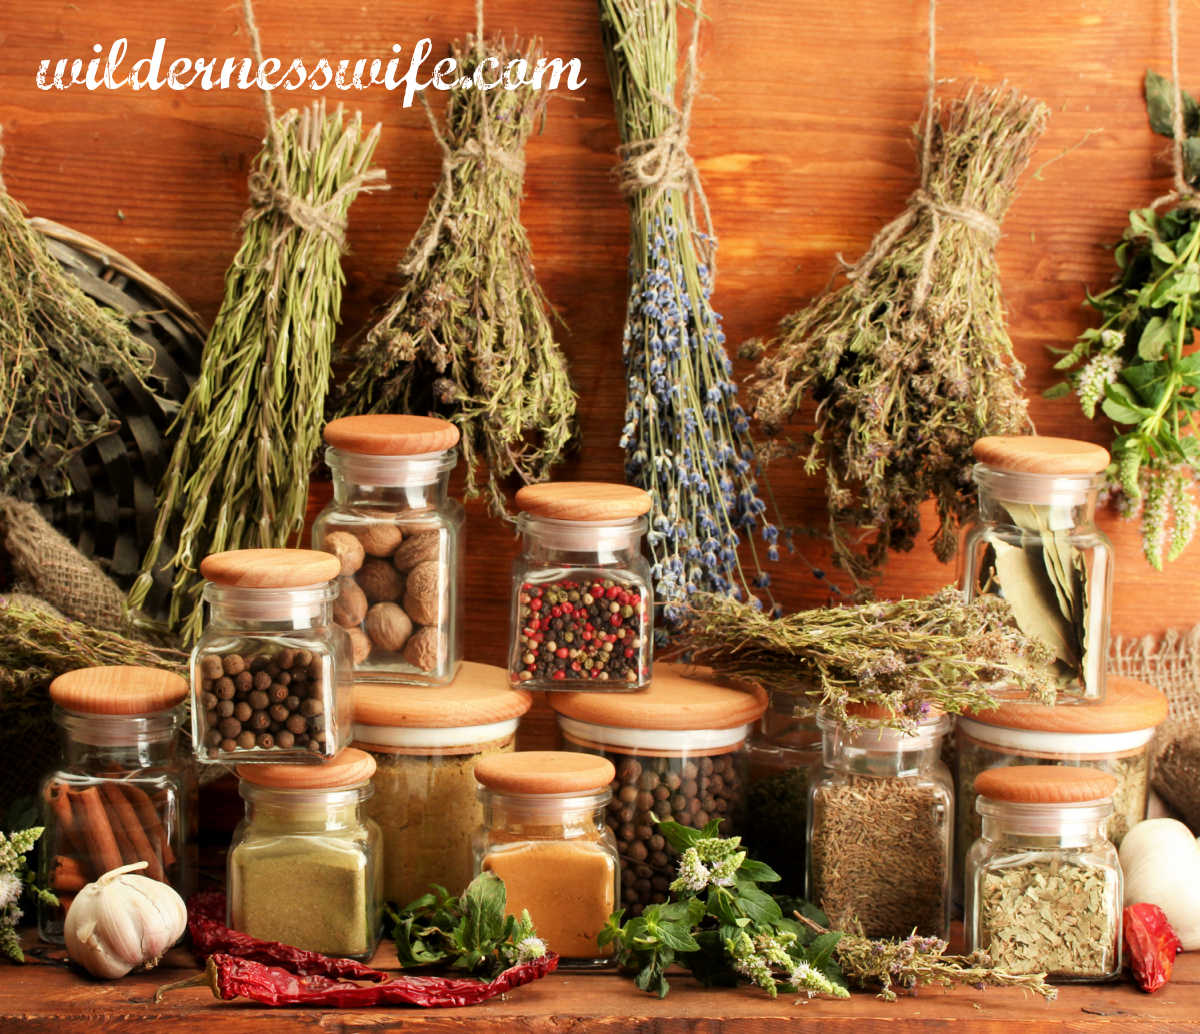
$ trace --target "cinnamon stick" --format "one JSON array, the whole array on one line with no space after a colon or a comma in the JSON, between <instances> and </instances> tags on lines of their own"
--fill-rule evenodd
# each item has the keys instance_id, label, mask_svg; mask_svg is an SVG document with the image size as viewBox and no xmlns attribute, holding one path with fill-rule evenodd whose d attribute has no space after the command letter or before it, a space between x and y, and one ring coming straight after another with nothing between
<instances>
[{"instance_id":1,"label":"cinnamon stick","mask_svg":"<svg viewBox=\"0 0 1200 1034\"><path fill-rule=\"evenodd\" d=\"M54 816L55 842L48 844L47 849L66 853L82 860L85 876L90 877L97 874L87 872L88 852L82 836L79 819L72 805L70 789L64 784L55 783L47 785L45 792Z\"/></svg>"},{"instance_id":2,"label":"cinnamon stick","mask_svg":"<svg viewBox=\"0 0 1200 1034\"><path fill-rule=\"evenodd\" d=\"M81 890L88 882L88 878L79 860L68 856L59 855L55 857L51 873L51 888L60 898L61 904L63 894L74 894Z\"/></svg>"},{"instance_id":3,"label":"cinnamon stick","mask_svg":"<svg viewBox=\"0 0 1200 1034\"><path fill-rule=\"evenodd\" d=\"M120 786L111 781L101 785L101 791L108 810L112 828L123 853L125 864L145 860L149 865L143 874L154 880L163 881L164 873L157 846L159 837L144 828L135 809Z\"/></svg>"},{"instance_id":4,"label":"cinnamon stick","mask_svg":"<svg viewBox=\"0 0 1200 1034\"><path fill-rule=\"evenodd\" d=\"M74 802L80 805L82 835L87 845L86 853L100 876L122 865L122 857L101 794L94 785L74 794Z\"/></svg>"},{"instance_id":5,"label":"cinnamon stick","mask_svg":"<svg viewBox=\"0 0 1200 1034\"><path fill-rule=\"evenodd\" d=\"M151 843L159 843L161 847L161 857L164 868L174 864L176 857L171 847L169 835L161 820L158 810L147 794L138 786L125 782L120 785L136 812L140 826L145 832Z\"/></svg>"}]
</instances>

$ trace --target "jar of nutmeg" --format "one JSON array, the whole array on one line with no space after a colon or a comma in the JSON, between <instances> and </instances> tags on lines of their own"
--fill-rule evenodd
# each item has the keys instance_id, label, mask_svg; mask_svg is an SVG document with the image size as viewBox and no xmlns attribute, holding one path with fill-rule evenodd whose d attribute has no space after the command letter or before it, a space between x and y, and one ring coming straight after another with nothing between
<instances>
[{"instance_id":1,"label":"jar of nutmeg","mask_svg":"<svg viewBox=\"0 0 1200 1034\"><path fill-rule=\"evenodd\" d=\"M333 619L349 633L356 680L410 684L446 684L453 679L461 661L459 572L461 565L464 513L461 503L448 495L449 478L457 459L458 428L448 421L424 416L375 414L345 417L330 422L325 428L326 460L333 474L333 499L313 523L313 547L335 555L341 563Z\"/></svg>"}]
</instances>

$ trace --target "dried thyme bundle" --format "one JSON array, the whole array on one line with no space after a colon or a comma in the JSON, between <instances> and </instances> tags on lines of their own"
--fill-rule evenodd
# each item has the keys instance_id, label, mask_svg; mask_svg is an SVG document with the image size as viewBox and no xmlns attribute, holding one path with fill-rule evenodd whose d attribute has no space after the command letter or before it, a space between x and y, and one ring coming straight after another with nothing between
<instances>
[{"instance_id":1,"label":"dried thyme bundle","mask_svg":"<svg viewBox=\"0 0 1200 1034\"><path fill-rule=\"evenodd\" d=\"M495 514L507 510L500 481L513 474L526 484L546 480L567 449L574 435L575 401L564 357L554 339L550 307L535 277L530 245L520 218L525 142L544 117L548 93L526 83L511 89L457 89L449 95L443 132L431 114L430 121L443 154L443 174L422 224L399 267L403 284L349 360L355 367L338 394L335 408L342 414L369 412L440 412L459 426L466 467L466 494L478 493L478 464L487 466L487 495ZM480 28L465 50L457 43L452 52L464 77L486 62L502 68L519 59L533 68L542 54L536 41L522 49L499 39L485 41Z\"/></svg>"},{"instance_id":2,"label":"dried thyme bundle","mask_svg":"<svg viewBox=\"0 0 1200 1034\"><path fill-rule=\"evenodd\" d=\"M175 566L168 623L191 641L201 628L199 562L206 554L228 549L283 546L303 526L312 458L318 446L344 278L340 263L349 206L360 191L374 189L383 172L369 168L380 127L364 135L359 115L346 123L340 110L329 116L321 104L301 111L291 110L269 124L267 138L250 178L251 205L244 219L244 240L226 275L224 299L205 346L201 372L176 421L178 439L160 489L155 534L129 598L134 606L144 601L164 544L175 543L169 563Z\"/></svg>"},{"instance_id":3,"label":"dried thyme bundle","mask_svg":"<svg viewBox=\"0 0 1200 1034\"><path fill-rule=\"evenodd\" d=\"M901 215L877 234L865 256L845 271L849 284L827 291L806 308L785 318L751 382L757 417L774 433L807 403L815 405L815 426L805 466L810 473L824 467L831 534L836 561L858 581L878 572L890 549L911 549L919 528L918 506L928 498L935 498L940 522L933 548L943 562L955 554L957 526L973 504L971 445L982 435L1021 432L1029 422L1020 386L1023 373L1006 330L994 251L1003 217L1047 118L1047 107L1014 91L973 87L944 110L931 96L924 123L920 186ZM757 357L765 346L750 341L742 353ZM876 534L863 546L864 528Z\"/></svg>"}]
</instances>

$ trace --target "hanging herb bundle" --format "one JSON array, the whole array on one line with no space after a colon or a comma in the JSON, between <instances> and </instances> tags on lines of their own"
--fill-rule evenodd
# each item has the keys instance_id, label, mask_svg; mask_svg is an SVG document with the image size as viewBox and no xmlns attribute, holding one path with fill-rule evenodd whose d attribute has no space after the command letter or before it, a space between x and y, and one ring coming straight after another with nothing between
<instances>
[{"instance_id":1,"label":"hanging herb bundle","mask_svg":"<svg viewBox=\"0 0 1200 1034\"><path fill-rule=\"evenodd\" d=\"M807 403L815 404L815 424L805 463L810 474L824 467L832 544L836 561L859 582L878 574L890 550L911 549L919 529L919 505L933 497L940 518L933 549L943 562L955 555L958 525L973 507L971 445L981 435L1023 432L1029 420L1020 386L1023 374L1006 329L995 254L1000 225L1047 118L1047 107L1014 91L974 87L945 107L934 98L931 85L921 132L921 183L902 214L878 233L865 256L845 271L848 281L782 321L778 337L764 345L749 341L742 354L763 357L751 383L757 417L775 433Z\"/></svg>"},{"instance_id":2,"label":"hanging herb bundle","mask_svg":"<svg viewBox=\"0 0 1200 1034\"><path fill-rule=\"evenodd\" d=\"M520 218L526 140L544 118L548 93L524 82L513 89L457 89L449 94L443 132L430 112L430 122L443 154L443 172L424 220L399 267L402 285L348 360L354 367L338 394L335 408L341 413L380 412L441 413L458 425L466 468L466 494L477 495L480 463L487 468L487 496L495 514L507 511L501 481L514 474L524 483L543 482L564 456L575 434L575 399L563 354L554 339L551 309L535 276L530 244ZM472 76L479 67L505 68L518 59L532 69L541 57L540 46L484 40L481 25L465 49L457 43L451 51L463 76Z\"/></svg>"},{"instance_id":3,"label":"hanging herb bundle","mask_svg":"<svg viewBox=\"0 0 1200 1034\"><path fill-rule=\"evenodd\" d=\"M631 210L630 284L623 348L627 379L627 404L622 438L627 479L649 491L653 500L649 535L656 597L669 623L680 619L687 596L702 590L742 597L769 582L755 550L752 529L761 528L769 559L777 559L779 530L762 517L767 505L759 494L748 417L738 401L720 319L711 302L716 244L698 174L686 146L695 82L701 4L667 0L600 0L603 41L621 141L620 183ZM690 7L694 19L679 107L675 107L677 48L676 12L680 6ZM738 553L742 531L746 531L753 574L744 570Z\"/></svg>"},{"instance_id":4,"label":"hanging herb bundle","mask_svg":"<svg viewBox=\"0 0 1200 1034\"><path fill-rule=\"evenodd\" d=\"M359 115L346 122L340 109L330 116L322 104L270 118L267 138L250 178L251 206L245 216L243 241L225 278L225 296L204 349L200 374L175 424L178 439L159 491L156 530L129 598L134 606L144 601L164 545L174 542L169 624L191 642L201 628L199 562L208 554L229 549L282 546L303 526L312 458L318 446L344 278L340 265L349 206L360 191L375 189L384 172L369 168L380 127L364 135Z\"/></svg>"}]
</instances>

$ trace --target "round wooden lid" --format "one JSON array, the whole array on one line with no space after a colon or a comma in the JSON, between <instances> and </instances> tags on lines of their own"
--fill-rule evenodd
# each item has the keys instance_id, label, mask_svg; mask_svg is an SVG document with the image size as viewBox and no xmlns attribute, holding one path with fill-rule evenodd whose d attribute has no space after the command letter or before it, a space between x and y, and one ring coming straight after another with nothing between
<instances>
[{"instance_id":1,"label":"round wooden lid","mask_svg":"<svg viewBox=\"0 0 1200 1034\"><path fill-rule=\"evenodd\" d=\"M975 459L987 466L1013 472L1052 475L1081 475L1098 473L1106 469L1111 459L1107 450L1096 444L1070 439L1046 436L1029 435L1025 436L989 436L978 439L973 445Z\"/></svg>"},{"instance_id":2,"label":"round wooden lid","mask_svg":"<svg viewBox=\"0 0 1200 1034\"><path fill-rule=\"evenodd\" d=\"M348 788L368 782L376 770L376 761L370 754L349 746L329 760L319 764L260 763L237 765L236 770L238 778L254 785L270 788L303 790Z\"/></svg>"},{"instance_id":3,"label":"round wooden lid","mask_svg":"<svg viewBox=\"0 0 1200 1034\"><path fill-rule=\"evenodd\" d=\"M1147 684L1130 678L1108 675L1104 701L1053 705L1013 700L1003 702L996 708L970 712L965 716L976 722L990 726L1039 732L1055 732L1067 734L1098 734L1132 732L1157 727L1168 715L1168 699L1162 692Z\"/></svg>"},{"instance_id":4,"label":"round wooden lid","mask_svg":"<svg viewBox=\"0 0 1200 1034\"><path fill-rule=\"evenodd\" d=\"M977 776L974 784L977 795L994 800L1024 803L1079 803L1100 800L1111 797L1117 786L1117 779L1112 775L1094 768L1056 765L1024 765L988 769Z\"/></svg>"},{"instance_id":5,"label":"round wooden lid","mask_svg":"<svg viewBox=\"0 0 1200 1034\"><path fill-rule=\"evenodd\" d=\"M410 456L443 452L456 446L460 439L459 427L449 421L427 416L392 414L368 414L344 417L328 422L323 433L325 442L335 449L356 454L390 456Z\"/></svg>"},{"instance_id":6,"label":"round wooden lid","mask_svg":"<svg viewBox=\"0 0 1200 1034\"><path fill-rule=\"evenodd\" d=\"M188 681L176 673L160 669L136 666L102 666L79 669L62 674L51 682L49 691L52 700L61 707L74 712L107 715L124 715L145 714L167 710L181 703L188 694Z\"/></svg>"},{"instance_id":7,"label":"round wooden lid","mask_svg":"<svg viewBox=\"0 0 1200 1034\"><path fill-rule=\"evenodd\" d=\"M634 518L647 513L651 506L651 497L647 492L634 486L614 483L580 481L576 482L549 482L524 486L516 493L515 502L519 510L533 515L551 519L570 521L604 521Z\"/></svg>"},{"instance_id":8,"label":"round wooden lid","mask_svg":"<svg viewBox=\"0 0 1200 1034\"><path fill-rule=\"evenodd\" d=\"M768 696L757 686L748 692L716 682L711 669L681 664L657 664L654 668L651 684L644 690L632 693L574 692L556 692L548 695L551 706L565 717L597 725L641 730L693 730L733 728L757 721L766 709Z\"/></svg>"},{"instance_id":9,"label":"round wooden lid","mask_svg":"<svg viewBox=\"0 0 1200 1034\"><path fill-rule=\"evenodd\" d=\"M561 751L526 751L494 754L484 758L475 766L475 777L482 786L501 792L532 795L595 791L608 787L615 777L615 768L609 760L598 755Z\"/></svg>"},{"instance_id":10,"label":"round wooden lid","mask_svg":"<svg viewBox=\"0 0 1200 1034\"><path fill-rule=\"evenodd\" d=\"M414 686L379 683L357 683L354 688L354 719L359 725L418 728L449 728L484 725L519 717L529 710L533 698L528 691L510 689L507 670L495 666L463 661L452 684L436 686Z\"/></svg>"},{"instance_id":11,"label":"round wooden lid","mask_svg":"<svg viewBox=\"0 0 1200 1034\"><path fill-rule=\"evenodd\" d=\"M296 588L326 583L338 577L341 566L339 560L329 553L304 549L242 549L213 554L201 560L200 573L204 578L219 585L247 588Z\"/></svg>"}]
</instances>

